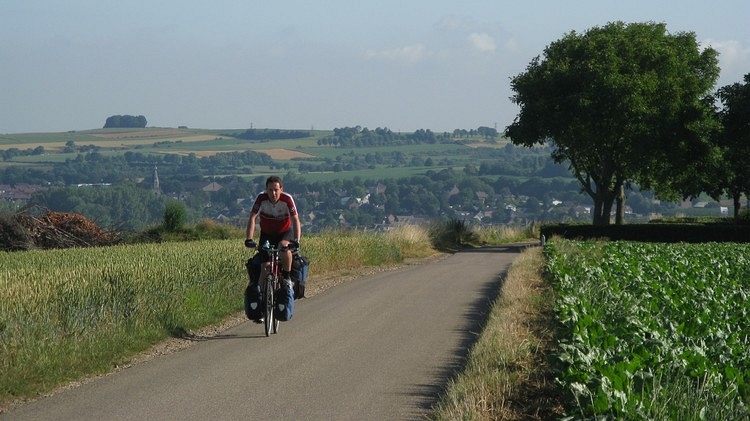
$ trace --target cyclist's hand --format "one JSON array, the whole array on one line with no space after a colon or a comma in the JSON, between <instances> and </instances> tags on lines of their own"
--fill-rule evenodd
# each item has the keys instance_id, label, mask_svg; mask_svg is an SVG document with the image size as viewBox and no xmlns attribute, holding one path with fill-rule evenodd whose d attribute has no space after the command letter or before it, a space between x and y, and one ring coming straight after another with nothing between
<instances>
[{"instance_id":1,"label":"cyclist's hand","mask_svg":"<svg viewBox=\"0 0 750 421\"><path fill-rule=\"evenodd\" d=\"M250 248L256 248L257 245L253 239L246 239L244 243L245 247Z\"/></svg>"},{"instance_id":2,"label":"cyclist's hand","mask_svg":"<svg viewBox=\"0 0 750 421\"><path fill-rule=\"evenodd\" d=\"M289 248L296 250L300 248L300 244L298 239L294 239L289 242Z\"/></svg>"}]
</instances>

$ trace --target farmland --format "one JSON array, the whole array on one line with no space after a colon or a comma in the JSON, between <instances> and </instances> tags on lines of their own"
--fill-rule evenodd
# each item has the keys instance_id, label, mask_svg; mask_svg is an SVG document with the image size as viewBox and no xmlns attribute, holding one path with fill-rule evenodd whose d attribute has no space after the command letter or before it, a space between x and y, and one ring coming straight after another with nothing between
<instances>
[{"instance_id":1,"label":"farmland","mask_svg":"<svg viewBox=\"0 0 750 421\"><path fill-rule=\"evenodd\" d=\"M698 419L700 413L708 419L747 419L750 399L750 277L750 247L745 244L650 244L627 242L581 242L555 239L545 249L548 269L557 295L555 309L558 325L560 380L568 396L568 412L585 417L603 416L618 419Z\"/></svg>"},{"instance_id":2,"label":"farmland","mask_svg":"<svg viewBox=\"0 0 750 421\"><path fill-rule=\"evenodd\" d=\"M310 167L338 162L342 165L352 161L357 156L397 153L404 162L393 172L394 164L370 164L350 174L340 170L335 174L312 170L302 171L316 173L313 179L324 181L334 178L350 179L357 177L376 179L420 175L429 170L437 171L444 168L461 168L468 163L479 164L482 153L476 150L484 147L494 149L506 145L508 141L488 142L477 135L464 139L466 143L413 144L389 148L380 146L360 147L320 146L317 140L332 135L331 131L310 131L310 136L296 139L279 139L264 141L251 141L234 137L242 131L234 129L214 130L180 128L146 128L142 129L100 129L61 133L25 133L0 135L0 149L32 150L41 148L39 153L16 156L0 165L46 165L64 162L75 157L83 149L94 150L103 156L120 156L128 152L159 156L171 155L205 157L223 153L251 151L267 154L280 165L297 166L303 163ZM428 168L421 164L429 156L435 163ZM273 171L268 167L260 167L256 169L261 175ZM238 174L223 173L216 176L229 176ZM411 161L415 158L419 159L419 164Z\"/></svg>"}]
</instances>

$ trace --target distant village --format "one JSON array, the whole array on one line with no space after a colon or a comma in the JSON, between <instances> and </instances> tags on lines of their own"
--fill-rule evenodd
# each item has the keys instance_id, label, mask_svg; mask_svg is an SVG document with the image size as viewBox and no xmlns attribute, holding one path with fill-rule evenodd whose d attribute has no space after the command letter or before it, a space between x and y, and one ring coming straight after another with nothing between
<instances>
[{"instance_id":1,"label":"distant village","mask_svg":"<svg viewBox=\"0 0 750 421\"><path fill-rule=\"evenodd\" d=\"M529 198L521 197L505 198L503 206L473 207L469 209L453 209L454 214L449 217L473 223L498 223L498 212L502 212L503 223L510 223L514 218L516 224L524 225L524 218L528 218L528 222L534 221L517 205L511 203L524 203ZM6 202L6 208L18 210L26 206L34 193L50 187L40 185L19 183L15 185L0 184L0 199ZM207 202L206 208L210 208L211 218L223 223L240 226L246 223L254 196L238 200L237 206L231 208L223 206L217 207ZM579 203L571 203L558 200L553 200L547 212L566 216L588 222L592 207ZM353 197L337 191L340 208L352 210L370 203L371 195L385 193L386 185L378 184L370 189L363 197ZM386 216L384 220L374 225L374 229L384 230L403 224L422 224L430 221L419 215L390 215ZM186 191L202 191L206 193L218 192L224 188L220 183L213 181L202 183L198 182L188 183L184 185ZM698 209L708 207L716 207L716 202L696 201L685 200L680 204L679 209ZM305 225L315 227L320 212L315 210L306 211L302 209L302 218ZM715 216L728 216L732 201L721 201L716 211ZM635 215L630 207L626 205L625 210L626 215L649 220L661 215ZM316 203L319 192L310 192L302 196L308 199L308 203ZM341 227L349 225L344 214L339 212L335 217ZM484 204L488 194L483 192L475 192L479 203ZM152 189L159 191L158 175L154 174ZM79 187L106 187L106 184L80 184ZM455 185L452 190L445 193L450 196L461 193ZM185 200L184 195L173 199Z\"/></svg>"}]
</instances>

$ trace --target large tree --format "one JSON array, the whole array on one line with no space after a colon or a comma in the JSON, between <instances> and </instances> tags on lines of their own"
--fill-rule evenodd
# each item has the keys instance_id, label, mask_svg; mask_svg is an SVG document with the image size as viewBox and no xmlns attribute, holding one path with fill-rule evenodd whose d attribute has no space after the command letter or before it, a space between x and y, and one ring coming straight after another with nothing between
<instances>
[{"instance_id":1,"label":"large tree","mask_svg":"<svg viewBox=\"0 0 750 421\"><path fill-rule=\"evenodd\" d=\"M513 100L521 110L505 133L515 145L531 146L549 142L553 147L552 156L557 163L567 162L586 193L594 200L593 224L608 226L613 205L617 198L617 223L623 223L624 189L634 183L659 186L664 192L673 192L671 177L679 178L688 168L695 170L690 163L709 151L710 143L704 138L712 120L711 106L704 100L714 85L719 73L717 52L710 48L701 49L693 33L668 34L665 24L616 22L590 29L583 34L572 32L546 47L543 58L535 57L524 72L512 78Z\"/></svg>"},{"instance_id":2,"label":"large tree","mask_svg":"<svg viewBox=\"0 0 750 421\"><path fill-rule=\"evenodd\" d=\"M720 144L724 151L724 168L727 173L722 189L733 199L734 209L734 216L738 217L741 206L741 196L744 192L746 197L750 199L750 147L750 74L745 74L744 79L744 84L738 83L722 87L718 91L718 96L724 106L720 113L723 130L720 136Z\"/></svg>"}]
</instances>

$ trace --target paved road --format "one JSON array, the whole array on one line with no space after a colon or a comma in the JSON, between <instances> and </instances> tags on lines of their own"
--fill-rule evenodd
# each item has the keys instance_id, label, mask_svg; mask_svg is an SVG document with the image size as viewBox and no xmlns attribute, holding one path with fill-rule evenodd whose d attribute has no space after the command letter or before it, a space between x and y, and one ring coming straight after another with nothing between
<instances>
[{"instance_id":1,"label":"paved road","mask_svg":"<svg viewBox=\"0 0 750 421\"><path fill-rule=\"evenodd\" d=\"M311 420L398 420L423 418L453 374L462 367L468 348L476 338L491 303L497 296L505 270L521 249L517 247L497 247L458 253L429 264L415 265L363 277L328 290L311 298L298 301L293 319L281 325L279 334L266 338L260 325L244 323L177 353L160 357L52 396L17 408L0 416L1 420L240 420L300 419Z\"/></svg>"}]
</instances>

